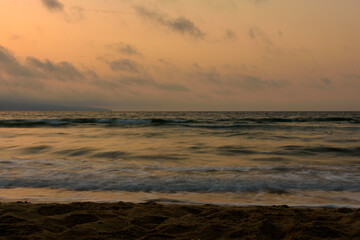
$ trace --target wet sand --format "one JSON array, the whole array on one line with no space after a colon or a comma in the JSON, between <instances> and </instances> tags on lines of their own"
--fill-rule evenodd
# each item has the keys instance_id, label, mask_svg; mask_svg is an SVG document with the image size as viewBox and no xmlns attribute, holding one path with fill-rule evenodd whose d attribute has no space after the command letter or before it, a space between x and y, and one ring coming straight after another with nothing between
<instances>
[{"instance_id":1,"label":"wet sand","mask_svg":"<svg viewBox=\"0 0 360 240\"><path fill-rule=\"evenodd\" d=\"M332 208L296 208L284 206L260 207L245 207L202 205L164 205L151 202L138 204L121 202L117 203L106 203L32 204L25 202L18 202L14 203L0 203L0 239L149 239L360 239L360 209Z\"/></svg>"}]
</instances>

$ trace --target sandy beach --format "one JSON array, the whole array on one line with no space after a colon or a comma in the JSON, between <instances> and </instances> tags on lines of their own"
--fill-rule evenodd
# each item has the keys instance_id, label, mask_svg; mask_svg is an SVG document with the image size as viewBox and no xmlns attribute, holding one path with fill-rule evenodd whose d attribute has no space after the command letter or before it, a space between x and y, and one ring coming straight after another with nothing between
<instances>
[{"instance_id":1,"label":"sandy beach","mask_svg":"<svg viewBox=\"0 0 360 240\"><path fill-rule=\"evenodd\" d=\"M64 204L53 203L33 204L26 202L17 202L15 203L0 203L0 239L360 239L360 209L334 208L295 208L286 206L256 207L244 207L205 205L164 205L153 202L142 203L138 204L121 202L115 203L92 203L88 202Z\"/></svg>"}]
</instances>

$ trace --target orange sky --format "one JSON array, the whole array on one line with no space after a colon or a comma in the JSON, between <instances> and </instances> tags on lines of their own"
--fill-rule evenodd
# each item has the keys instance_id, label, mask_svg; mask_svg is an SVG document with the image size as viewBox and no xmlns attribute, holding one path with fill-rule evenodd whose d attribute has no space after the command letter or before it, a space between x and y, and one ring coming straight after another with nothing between
<instances>
[{"instance_id":1,"label":"orange sky","mask_svg":"<svg viewBox=\"0 0 360 240\"><path fill-rule=\"evenodd\" d=\"M277 0L151 0L147 1L135 0L1 0L0 5L0 101L21 101L70 105L82 105L110 108L114 110L360 110L360 0L305 0L299 1Z\"/></svg>"}]
</instances>

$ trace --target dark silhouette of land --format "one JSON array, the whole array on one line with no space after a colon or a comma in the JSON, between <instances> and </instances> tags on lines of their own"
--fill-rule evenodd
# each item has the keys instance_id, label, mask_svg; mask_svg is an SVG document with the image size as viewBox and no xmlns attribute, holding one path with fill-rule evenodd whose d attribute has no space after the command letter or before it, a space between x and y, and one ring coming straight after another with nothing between
<instances>
[{"instance_id":1,"label":"dark silhouette of land","mask_svg":"<svg viewBox=\"0 0 360 240\"><path fill-rule=\"evenodd\" d=\"M35 103L19 102L1 101L0 99L0 111L110 111L112 110L101 108L90 107L84 106L68 106L52 104L41 104Z\"/></svg>"}]
</instances>

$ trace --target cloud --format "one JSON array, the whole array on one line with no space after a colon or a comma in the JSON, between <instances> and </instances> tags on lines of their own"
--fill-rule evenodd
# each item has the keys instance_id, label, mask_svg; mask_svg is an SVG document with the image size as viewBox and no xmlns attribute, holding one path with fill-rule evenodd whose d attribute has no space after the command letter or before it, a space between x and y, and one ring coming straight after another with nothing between
<instances>
[{"instance_id":1,"label":"cloud","mask_svg":"<svg viewBox=\"0 0 360 240\"><path fill-rule=\"evenodd\" d=\"M63 11L64 9L64 5L60 2L57 0L41 0L43 4L48 10L55 11Z\"/></svg>"},{"instance_id":2,"label":"cloud","mask_svg":"<svg viewBox=\"0 0 360 240\"><path fill-rule=\"evenodd\" d=\"M160 89L172 91L188 91L190 90L186 87L182 85L177 83L161 82L155 81L152 77L148 76L125 77L124 77L124 76L120 78L118 82L119 84L132 85L149 86Z\"/></svg>"},{"instance_id":3,"label":"cloud","mask_svg":"<svg viewBox=\"0 0 360 240\"><path fill-rule=\"evenodd\" d=\"M128 72L135 73L139 72L139 64L136 62L129 59L118 59L120 60L112 61L107 61L107 62L112 70L115 71L123 71Z\"/></svg>"},{"instance_id":4,"label":"cloud","mask_svg":"<svg viewBox=\"0 0 360 240\"><path fill-rule=\"evenodd\" d=\"M56 0L41 0L44 6L49 10L55 12L61 12L63 16L65 21L70 22L76 22L81 21L84 17L84 15L85 9L81 7L77 6L72 6L71 8L67 8L67 11L65 11L64 6L60 1Z\"/></svg>"},{"instance_id":5,"label":"cloud","mask_svg":"<svg viewBox=\"0 0 360 240\"><path fill-rule=\"evenodd\" d=\"M248 0L251 2L255 4L259 4L267 2L269 0Z\"/></svg>"},{"instance_id":6,"label":"cloud","mask_svg":"<svg viewBox=\"0 0 360 240\"><path fill-rule=\"evenodd\" d=\"M72 6L69 10L68 12L64 13L64 19L68 22L77 22L81 21L84 17L84 15L85 9L81 7L77 6Z\"/></svg>"},{"instance_id":7,"label":"cloud","mask_svg":"<svg viewBox=\"0 0 360 240\"><path fill-rule=\"evenodd\" d=\"M112 80L110 84L116 84L133 86L136 85L142 87L151 87L171 91L191 91L187 87L178 83L174 82L164 82L155 80L150 73L146 69L136 62L129 59L121 59L114 61L110 61L102 59L105 62L111 67L114 72L120 72L121 75L119 75ZM170 65L165 65L168 67Z\"/></svg>"},{"instance_id":8,"label":"cloud","mask_svg":"<svg viewBox=\"0 0 360 240\"><path fill-rule=\"evenodd\" d=\"M257 27L250 27L249 30L249 34L250 38L256 41L260 41L264 43L264 44L269 46L273 44L269 37L260 29Z\"/></svg>"},{"instance_id":9,"label":"cloud","mask_svg":"<svg viewBox=\"0 0 360 240\"><path fill-rule=\"evenodd\" d=\"M237 36L236 32L233 31L229 29L225 31L225 39L232 40L237 38Z\"/></svg>"},{"instance_id":10,"label":"cloud","mask_svg":"<svg viewBox=\"0 0 360 240\"><path fill-rule=\"evenodd\" d=\"M64 61L57 63L47 60L42 61L36 58L32 57L27 57L24 64L20 63L14 56L14 55L5 48L0 45L0 76L5 74L9 77L18 78L32 78L34 82L34 80L41 80L56 79L62 81L75 81L79 80L84 79L84 74L82 73L72 64L68 62Z\"/></svg>"},{"instance_id":11,"label":"cloud","mask_svg":"<svg viewBox=\"0 0 360 240\"><path fill-rule=\"evenodd\" d=\"M332 80L330 78L326 77L318 77L314 78L311 78L311 80L307 82L305 82L301 84L302 86L312 90L316 90L321 91L335 89L340 86L338 86L336 87Z\"/></svg>"},{"instance_id":12,"label":"cloud","mask_svg":"<svg viewBox=\"0 0 360 240\"><path fill-rule=\"evenodd\" d=\"M216 88L216 92L233 92L237 89L244 89L254 91L262 89L271 88L275 89L284 87L290 85L289 81L281 80L264 80L259 77L247 74L241 73L238 68L234 71L226 73L222 72L219 72L216 68L204 69L197 65L198 64L193 64L195 71L189 75L189 79L190 78L203 83L209 86L209 84Z\"/></svg>"},{"instance_id":13,"label":"cloud","mask_svg":"<svg viewBox=\"0 0 360 240\"><path fill-rule=\"evenodd\" d=\"M175 68L176 68L176 64L175 66L174 64L169 62L170 61L164 60L166 59L159 58L158 61L159 62L163 64L168 67Z\"/></svg>"},{"instance_id":14,"label":"cloud","mask_svg":"<svg viewBox=\"0 0 360 240\"><path fill-rule=\"evenodd\" d=\"M19 102L19 103L44 102L48 104L87 105L96 105L96 101L101 103L101 99L94 101L94 96L99 96L103 99L106 99L106 93L107 89L100 89L95 87L95 81L101 81L91 74L91 70L81 71L68 62L60 62L58 63L47 60L43 61L33 57L27 57L25 62L19 60L8 50L4 47L0 45L0 98L5 100Z\"/></svg>"},{"instance_id":15,"label":"cloud","mask_svg":"<svg viewBox=\"0 0 360 240\"><path fill-rule=\"evenodd\" d=\"M0 46L0 95L13 92L13 89L34 90L34 89L38 90L43 89L44 84L37 79L40 74L28 67L20 63L11 52L4 47Z\"/></svg>"},{"instance_id":16,"label":"cloud","mask_svg":"<svg viewBox=\"0 0 360 240\"><path fill-rule=\"evenodd\" d=\"M209 69L205 70L200 67L196 64L192 64L195 68L195 72L194 72L189 76L192 78L197 80L201 82L209 83L213 83L217 84L222 83L221 79L224 77L214 68Z\"/></svg>"},{"instance_id":17,"label":"cloud","mask_svg":"<svg viewBox=\"0 0 360 240\"><path fill-rule=\"evenodd\" d=\"M326 85L332 85L332 83L330 79L328 78L321 78L321 82Z\"/></svg>"},{"instance_id":18,"label":"cloud","mask_svg":"<svg viewBox=\"0 0 360 240\"><path fill-rule=\"evenodd\" d=\"M138 72L115 71L112 76L98 76L97 73L89 69L80 69L76 67L70 62L63 61L59 62L52 61L48 59L42 60L29 56L23 61L19 59L11 52L6 48L0 45L0 98L9 101L21 103L40 103L66 105L72 106L79 105L93 106L98 107L105 106L118 108L123 105L127 109L131 108L132 104L136 104L140 108L146 105L152 105L155 101L162 102L164 96L154 89L161 90L163 94L171 93L167 96L174 96L183 92L191 91L185 86L175 81L170 82L163 78L155 80L150 73L147 72L145 68L132 61L131 64L135 63L138 68ZM128 59L120 59L121 66L126 65ZM166 98L170 101L176 101L172 99Z\"/></svg>"},{"instance_id":19,"label":"cloud","mask_svg":"<svg viewBox=\"0 0 360 240\"><path fill-rule=\"evenodd\" d=\"M64 81L72 81L83 78L83 76L71 63L63 61L63 62L58 63L54 63L48 60L41 61L33 57L28 57L27 59L27 63L34 69L36 69L39 73L43 73L54 77L59 80Z\"/></svg>"},{"instance_id":20,"label":"cloud","mask_svg":"<svg viewBox=\"0 0 360 240\"><path fill-rule=\"evenodd\" d=\"M153 22L166 27L172 31L180 33L184 35L189 35L195 38L203 39L205 37L205 33L198 28L192 21L184 17L179 17L174 19L169 17L162 13L157 11L153 11L149 10L144 7L140 6L136 6L135 9L136 13L140 16L145 19L151 20Z\"/></svg>"},{"instance_id":21,"label":"cloud","mask_svg":"<svg viewBox=\"0 0 360 240\"><path fill-rule=\"evenodd\" d=\"M22 38L20 36L16 34L12 34L10 37L11 40L19 40Z\"/></svg>"},{"instance_id":22,"label":"cloud","mask_svg":"<svg viewBox=\"0 0 360 240\"><path fill-rule=\"evenodd\" d=\"M360 75L358 74L343 74L343 78L344 77L351 80L360 80Z\"/></svg>"},{"instance_id":23,"label":"cloud","mask_svg":"<svg viewBox=\"0 0 360 240\"><path fill-rule=\"evenodd\" d=\"M270 80L266 79L264 80L260 77L244 73L248 71L244 65L242 68L237 67L233 69L227 66L225 71L220 70L215 67L207 68L200 67L197 63L193 63L193 72L188 75L188 78L194 79L194 80L205 84L209 86L211 85L216 87L218 91L224 91L222 92L232 91L238 88L243 89L252 90L256 90L268 88L281 88L286 86L291 85L288 81L282 80Z\"/></svg>"},{"instance_id":24,"label":"cloud","mask_svg":"<svg viewBox=\"0 0 360 240\"><path fill-rule=\"evenodd\" d=\"M16 58L12 55L12 53L5 48L0 45L0 74L4 73L10 76L19 77L31 77L35 75L33 71L19 63Z\"/></svg>"},{"instance_id":25,"label":"cloud","mask_svg":"<svg viewBox=\"0 0 360 240\"><path fill-rule=\"evenodd\" d=\"M183 17L180 17L178 18L168 22L167 25L174 30L183 33L181 34L186 34L186 33L194 37L203 38L205 34L198 28L194 25L194 23L187 19Z\"/></svg>"},{"instance_id":26,"label":"cloud","mask_svg":"<svg viewBox=\"0 0 360 240\"><path fill-rule=\"evenodd\" d=\"M263 80L259 77L254 76L250 75L241 75L243 76L239 76L236 80L231 82L231 85L239 86L239 87L250 90L257 90L267 88L281 88L290 85L290 83L284 80Z\"/></svg>"},{"instance_id":27,"label":"cloud","mask_svg":"<svg viewBox=\"0 0 360 240\"><path fill-rule=\"evenodd\" d=\"M132 45L121 42L118 42L113 45L114 47L119 53L124 54L131 56L136 55L141 55L137 49L133 46Z\"/></svg>"},{"instance_id":28,"label":"cloud","mask_svg":"<svg viewBox=\"0 0 360 240\"><path fill-rule=\"evenodd\" d=\"M188 91L190 90L186 87L182 85L175 83L156 83L155 86L161 89L172 91Z\"/></svg>"}]
</instances>

